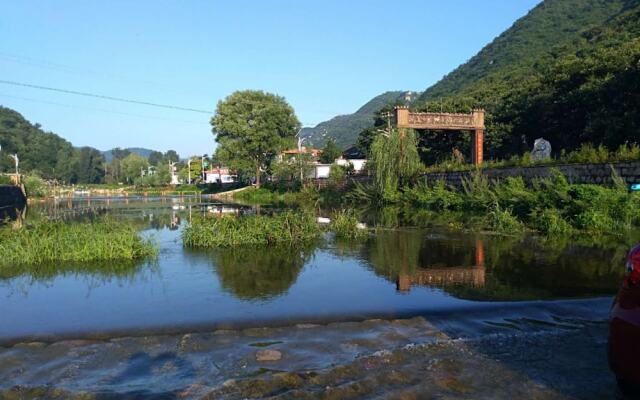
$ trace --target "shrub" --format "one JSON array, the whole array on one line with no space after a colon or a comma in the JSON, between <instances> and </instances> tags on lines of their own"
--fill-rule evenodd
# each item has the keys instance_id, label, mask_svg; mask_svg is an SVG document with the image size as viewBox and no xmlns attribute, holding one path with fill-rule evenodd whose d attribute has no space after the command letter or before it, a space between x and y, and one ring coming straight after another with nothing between
<instances>
[{"instance_id":1,"label":"shrub","mask_svg":"<svg viewBox=\"0 0 640 400\"><path fill-rule=\"evenodd\" d=\"M496 201L487 214L487 226L495 232L504 233L509 233L511 234L520 232L524 230L524 225L512 214L510 210L501 208Z\"/></svg>"},{"instance_id":2,"label":"shrub","mask_svg":"<svg viewBox=\"0 0 640 400\"><path fill-rule=\"evenodd\" d=\"M25 178L24 181L25 190L28 197L46 197L48 193L47 187L45 183L39 176L32 175Z\"/></svg>"},{"instance_id":3,"label":"shrub","mask_svg":"<svg viewBox=\"0 0 640 400\"><path fill-rule=\"evenodd\" d=\"M546 209L539 212L535 212L531 217L532 225L540 232L550 235L564 235L569 234L574 230L570 223L566 221L557 209Z\"/></svg>"},{"instance_id":4,"label":"shrub","mask_svg":"<svg viewBox=\"0 0 640 400\"><path fill-rule=\"evenodd\" d=\"M433 186L429 186L426 182L421 182L414 186L404 191L403 196L403 202L416 206L425 207L431 210L438 211L453 210L457 210L461 208L463 203L463 198L459 192L448 189L443 181L437 181Z\"/></svg>"}]
</instances>

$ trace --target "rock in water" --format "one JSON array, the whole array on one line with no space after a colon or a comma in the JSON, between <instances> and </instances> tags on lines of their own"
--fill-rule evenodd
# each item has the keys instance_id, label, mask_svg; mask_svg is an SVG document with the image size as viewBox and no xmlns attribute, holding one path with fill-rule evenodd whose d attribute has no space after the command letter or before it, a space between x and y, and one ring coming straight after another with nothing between
<instances>
[{"instance_id":1,"label":"rock in water","mask_svg":"<svg viewBox=\"0 0 640 400\"><path fill-rule=\"evenodd\" d=\"M551 147L550 142L542 138L539 138L534 141L534 145L533 149L531 153L532 159L535 161L541 161L550 158L551 154Z\"/></svg>"},{"instance_id":2,"label":"rock in water","mask_svg":"<svg viewBox=\"0 0 640 400\"><path fill-rule=\"evenodd\" d=\"M256 353L256 357L257 361L277 361L281 359L282 358L282 354L280 351L271 349L263 349L265 350L260 350Z\"/></svg>"}]
</instances>

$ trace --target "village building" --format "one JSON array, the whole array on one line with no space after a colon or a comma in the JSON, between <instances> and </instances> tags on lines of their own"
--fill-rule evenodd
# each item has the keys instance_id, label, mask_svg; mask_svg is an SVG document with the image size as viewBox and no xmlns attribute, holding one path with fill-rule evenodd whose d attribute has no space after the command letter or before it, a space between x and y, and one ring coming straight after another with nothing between
<instances>
[{"instance_id":1,"label":"village building","mask_svg":"<svg viewBox=\"0 0 640 400\"><path fill-rule=\"evenodd\" d=\"M216 167L204 171L205 178L204 182L209 184L210 183L232 183L237 180L237 176L235 172L226 167Z\"/></svg>"},{"instance_id":2,"label":"village building","mask_svg":"<svg viewBox=\"0 0 640 400\"><path fill-rule=\"evenodd\" d=\"M366 172L366 156L354 146L344 151L341 156L334 161L334 164L320 163L318 160L322 153L322 150L299 145L298 148L285 150L278 155L277 159L279 162L295 160L295 157L301 154L309 154L312 159L313 171L309 174L309 178L318 179L328 179L330 175L331 167L335 164L346 167L351 166L351 173L356 174L361 174Z\"/></svg>"}]
</instances>

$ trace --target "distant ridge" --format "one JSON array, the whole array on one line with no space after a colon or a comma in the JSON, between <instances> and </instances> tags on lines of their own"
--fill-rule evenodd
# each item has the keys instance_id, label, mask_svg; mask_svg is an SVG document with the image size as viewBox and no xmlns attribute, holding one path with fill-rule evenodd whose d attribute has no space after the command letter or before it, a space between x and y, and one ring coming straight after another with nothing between
<instances>
[{"instance_id":1,"label":"distant ridge","mask_svg":"<svg viewBox=\"0 0 640 400\"><path fill-rule=\"evenodd\" d=\"M304 128L301 133L301 136L306 139L309 143L317 147L323 146L330 137L342 148L347 148L355 142L360 132L373 126L375 113L390 104L398 103L401 104L407 104L416 99L420 94L419 92L409 91L390 91L375 97L365 104L352 114L342 115L337 116L327 121L323 122L312 128Z\"/></svg>"},{"instance_id":2,"label":"distant ridge","mask_svg":"<svg viewBox=\"0 0 640 400\"><path fill-rule=\"evenodd\" d=\"M148 158L151 153L155 151L150 149L144 148L132 147L130 148L123 149L140 156L146 158ZM102 151L102 153L106 161L106 162L110 162L113 158L113 149L105 151Z\"/></svg>"}]
</instances>

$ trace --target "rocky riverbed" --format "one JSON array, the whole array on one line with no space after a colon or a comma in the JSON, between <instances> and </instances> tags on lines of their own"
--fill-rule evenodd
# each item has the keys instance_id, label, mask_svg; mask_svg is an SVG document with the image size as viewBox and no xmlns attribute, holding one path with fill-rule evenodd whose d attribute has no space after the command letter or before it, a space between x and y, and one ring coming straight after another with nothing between
<instances>
[{"instance_id":1,"label":"rocky riverbed","mask_svg":"<svg viewBox=\"0 0 640 400\"><path fill-rule=\"evenodd\" d=\"M427 319L423 317L397 320L374 320L216 331L184 334L73 340L53 342L23 342L0 348L0 398L15 399L46 398L204 398L219 399L270 398L302 398L341 399L352 398L453 399L457 398L492 399L532 398L539 399L592 399L613 398L617 395L614 378L608 370L606 359L607 320L585 318L588 309L601 315L610 299L600 299L583 302L561 302L534 312L530 309L499 318L480 315L451 319Z\"/></svg>"}]
</instances>

